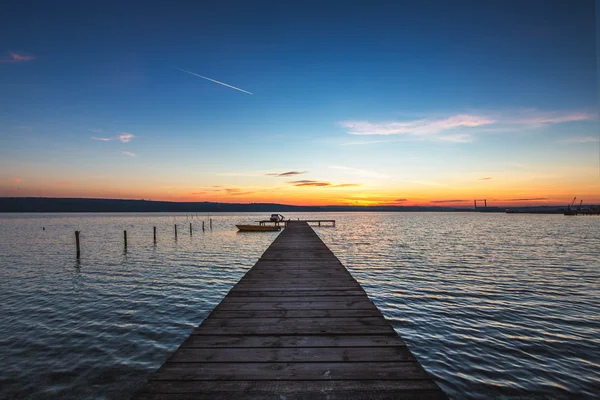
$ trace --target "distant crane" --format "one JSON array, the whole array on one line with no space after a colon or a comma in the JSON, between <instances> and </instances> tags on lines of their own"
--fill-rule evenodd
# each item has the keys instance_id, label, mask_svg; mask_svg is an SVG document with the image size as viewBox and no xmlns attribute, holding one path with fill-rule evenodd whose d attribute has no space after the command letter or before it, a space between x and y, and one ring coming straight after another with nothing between
<instances>
[{"instance_id":1,"label":"distant crane","mask_svg":"<svg viewBox=\"0 0 600 400\"><path fill-rule=\"evenodd\" d=\"M582 207L583 200L581 200L579 206L577 207L577 211L580 211Z\"/></svg>"},{"instance_id":2,"label":"distant crane","mask_svg":"<svg viewBox=\"0 0 600 400\"><path fill-rule=\"evenodd\" d=\"M576 212L572 210L572 208L576 200L576 197L574 197L572 201L572 202L567 205L567 209L564 214L565 215L575 215L576 213Z\"/></svg>"}]
</instances>

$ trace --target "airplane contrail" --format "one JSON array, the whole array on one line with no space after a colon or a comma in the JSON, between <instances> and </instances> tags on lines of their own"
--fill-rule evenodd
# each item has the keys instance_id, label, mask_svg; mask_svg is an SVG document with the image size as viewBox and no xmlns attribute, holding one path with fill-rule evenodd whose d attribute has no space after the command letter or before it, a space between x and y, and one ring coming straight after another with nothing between
<instances>
[{"instance_id":1,"label":"airplane contrail","mask_svg":"<svg viewBox=\"0 0 600 400\"><path fill-rule=\"evenodd\" d=\"M227 87L243 92L248 94L253 95L253 93L247 91L233 86L213 79L194 73L177 67L174 67L174 68L192 75L208 80Z\"/></svg>"}]
</instances>

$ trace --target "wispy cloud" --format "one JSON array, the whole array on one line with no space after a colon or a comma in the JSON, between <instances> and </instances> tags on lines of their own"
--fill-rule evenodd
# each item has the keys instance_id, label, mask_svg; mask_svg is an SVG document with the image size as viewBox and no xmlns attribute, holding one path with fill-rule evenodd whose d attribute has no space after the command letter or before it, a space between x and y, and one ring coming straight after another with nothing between
<instances>
[{"instance_id":1,"label":"wispy cloud","mask_svg":"<svg viewBox=\"0 0 600 400\"><path fill-rule=\"evenodd\" d=\"M187 73L201 78L233 89L252 95L253 93L250 92L222 82L215 80L211 78L194 73L177 67L174 67L174 68Z\"/></svg>"},{"instance_id":2,"label":"wispy cloud","mask_svg":"<svg viewBox=\"0 0 600 400\"><path fill-rule=\"evenodd\" d=\"M574 137L570 138L562 139L557 142L561 143L569 143L573 144L590 143L595 143L600 142L600 137L584 136L586 137Z\"/></svg>"},{"instance_id":3,"label":"wispy cloud","mask_svg":"<svg viewBox=\"0 0 600 400\"><path fill-rule=\"evenodd\" d=\"M136 154L131 152L125 151L121 153L123 154L130 157L136 157Z\"/></svg>"},{"instance_id":4,"label":"wispy cloud","mask_svg":"<svg viewBox=\"0 0 600 400\"><path fill-rule=\"evenodd\" d=\"M529 125L535 127L570 122L583 121L595 119L596 115L593 113L582 111L543 111L532 109L527 109L525 110L521 110L514 119L514 121L510 121L514 118L506 118L507 122L513 122L519 124Z\"/></svg>"},{"instance_id":5,"label":"wispy cloud","mask_svg":"<svg viewBox=\"0 0 600 400\"><path fill-rule=\"evenodd\" d=\"M203 191L201 192L193 192L189 194L193 196L203 195L209 192Z\"/></svg>"},{"instance_id":6,"label":"wispy cloud","mask_svg":"<svg viewBox=\"0 0 600 400\"><path fill-rule=\"evenodd\" d=\"M315 187L341 188L348 187L355 187L361 185L357 183L352 183L334 184L330 182L325 181L303 180L298 180L296 181L291 181L287 183L291 184L297 187L308 187L306 186Z\"/></svg>"},{"instance_id":7,"label":"wispy cloud","mask_svg":"<svg viewBox=\"0 0 600 400\"><path fill-rule=\"evenodd\" d=\"M410 121L374 123L367 121L346 121L341 123L342 126L350 130L347 133L355 135L399 135L422 136L434 135L453 128L462 127L475 127L485 125L493 124L495 121L485 116L462 114L440 119L423 119Z\"/></svg>"},{"instance_id":8,"label":"wispy cloud","mask_svg":"<svg viewBox=\"0 0 600 400\"><path fill-rule=\"evenodd\" d=\"M125 132L122 132L118 137L121 142L126 143L130 142L135 136L133 134Z\"/></svg>"},{"instance_id":9,"label":"wispy cloud","mask_svg":"<svg viewBox=\"0 0 600 400\"><path fill-rule=\"evenodd\" d=\"M571 122L594 120L598 117L596 113L584 111L542 111L534 109L520 109L522 110L500 112L478 111L471 113L459 114L443 117L436 117L397 121L374 122L367 120L358 120L344 121L339 124L346 129L348 134L355 135L401 136L406 140L422 140L431 139L448 142L463 143L473 142L475 133L492 132L521 132L525 129L533 129L553 124L559 124ZM359 145L391 142L387 140L375 140L373 141L360 141L347 143L343 145Z\"/></svg>"},{"instance_id":10,"label":"wispy cloud","mask_svg":"<svg viewBox=\"0 0 600 400\"><path fill-rule=\"evenodd\" d=\"M276 173L269 173L265 174L266 176L283 177L299 175L307 173L309 171L288 171L290 172Z\"/></svg>"},{"instance_id":11,"label":"wispy cloud","mask_svg":"<svg viewBox=\"0 0 600 400\"><path fill-rule=\"evenodd\" d=\"M347 183L343 184L339 184L330 186L333 187L340 188L345 187L354 187L361 186L361 184L355 183Z\"/></svg>"},{"instance_id":12,"label":"wispy cloud","mask_svg":"<svg viewBox=\"0 0 600 400\"><path fill-rule=\"evenodd\" d=\"M330 182L321 181L307 180L296 180L298 181L293 181L287 182L294 186L301 187L306 186L310 186L323 187L330 186L333 184Z\"/></svg>"},{"instance_id":13,"label":"wispy cloud","mask_svg":"<svg viewBox=\"0 0 600 400\"><path fill-rule=\"evenodd\" d=\"M513 199L509 199L506 201L540 201L549 200L549 198L517 198Z\"/></svg>"},{"instance_id":14,"label":"wispy cloud","mask_svg":"<svg viewBox=\"0 0 600 400\"><path fill-rule=\"evenodd\" d=\"M92 136L91 138L92 140L101 141L109 141L113 139L109 138L103 137L98 137Z\"/></svg>"},{"instance_id":15,"label":"wispy cloud","mask_svg":"<svg viewBox=\"0 0 600 400\"><path fill-rule=\"evenodd\" d=\"M104 132L103 129L97 129L93 128L95 129L89 129L90 132L97 133L102 133Z\"/></svg>"},{"instance_id":16,"label":"wispy cloud","mask_svg":"<svg viewBox=\"0 0 600 400\"><path fill-rule=\"evenodd\" d=\"M22 181L22 179L17 177L16 177L11 180L15 183L21 183Z\"/></svg>"},{"instance_id":17,"label":"wispy cloud","mask_svg":"<svg viewBox=\"0 0 600 400\"><path fill-rule=\"evenodd\" d=\"M367 178L384 179L389 178L389 176L384 174L372 171L368 171L363 169L356 168L343 166L331 166L328 168L344 171L350 174L358 176Z\"/></svg>"},{"instance_id":18,"label":"wispy cloud","mask_svg":"<svg viewBox=\"0 0 600 400\"><path fill-rule=\"evenodd\" d=\"M450 203L465 202L469 202L472 200L457 199L453 199L455 200L439 200L429 201L432 203Z\"/></svg>"},{"instance_id":19,"label":"wispy cloud","mask_svg":"<svg viewBox=\"0 0 600 400\"><path fill-rule=\"evenodd\" d=\"M393 202L397 203L398 202L405 202L409 200L405 198L399 198L401 199L396 199L391 202Z\"/></svg>"},{"instance_id":20,"label":"wispy cloud","mask_svg":"<svg viewBox=\"0 0 600 400\"><path fill-rule=\"evenodd\" d=\"M8 56L3 56L5 57L0 58L0 63L21 63L34 60L35 56L28 54L12 52L12 51L8 53Z\"/></svg>"},{"instance_id":21,"label":"wispy cloud","mask_svg":"<svg viewBox=\"0 0 600 400\"><path fill-rule=\"evenodd\" d=\"M482 177L484 178L479 178L479 180L490 180L493 178L491 177Z\"/></svg>"}]
</instances>

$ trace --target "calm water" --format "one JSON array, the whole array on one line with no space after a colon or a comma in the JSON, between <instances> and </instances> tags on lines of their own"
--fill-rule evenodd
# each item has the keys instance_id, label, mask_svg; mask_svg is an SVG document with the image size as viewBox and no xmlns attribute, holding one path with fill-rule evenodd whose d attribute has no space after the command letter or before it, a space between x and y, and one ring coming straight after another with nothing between
<instances>
[{"instance_id":1,"label":"calm water","mask_svg":"<svg viewBox=\"0 0 600 400\"><path fill-rule=\"evenodd\" d=\"M452 398L595 398L600 392L600 218L553 215L519 215L459 213L335 213L316 216L338 220L338 228L314 228L354 275L429 372ZM265 215L223 214L213 216L213 231L201 232L201 218L190 220L180 214L0 214L0 398L128 398L214 307L276 237L277 233L237 233L234 224L253 221ZM82 254L80 262L75 261L74 230L81 230ZM152 226L158 227L158 245L152 244ZM128 252L123 251L123 231L128 230ZM180 226L178 240L174 241L173 224ZM189 235L189 221L194 223L194 235ZM293 217L306 217L312 214L296 213Z\"/></svg>"}]
</instances>

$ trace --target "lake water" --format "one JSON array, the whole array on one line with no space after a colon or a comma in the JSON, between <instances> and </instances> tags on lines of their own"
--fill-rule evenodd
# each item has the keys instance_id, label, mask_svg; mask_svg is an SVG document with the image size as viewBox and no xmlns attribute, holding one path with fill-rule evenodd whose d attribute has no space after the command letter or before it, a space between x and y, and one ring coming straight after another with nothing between
<instances>
[{"instance_id":1,"label":"lake water","mask_svg":"<svg viewBox=\"0 0 600 400\"><path fill-rule=\"evenodd\" d=\"M600 391L600 218L583 216L455 213L342 213L320 214L296 213L289 217L337 219L337 228L314 228L360 283L426 369L452 398L598 398ZM213 230L208 229L207 215L191 218L178 214L0 214L0 398L128 399L168 357L254 263L278 233L237 233L234 225L265 217L261 214L213 214ZM74 230L81 230L81 260L75 258ZM128 231L128 250L123 249L123 229ZM152 226L158 227L157 245L152 241ZM177 241L173 238L175 222L179 229ZM201 231L202 220L206 221L207 231ZM195 229L190 237L189 222Z\"/></svg>"}]
</instances>

